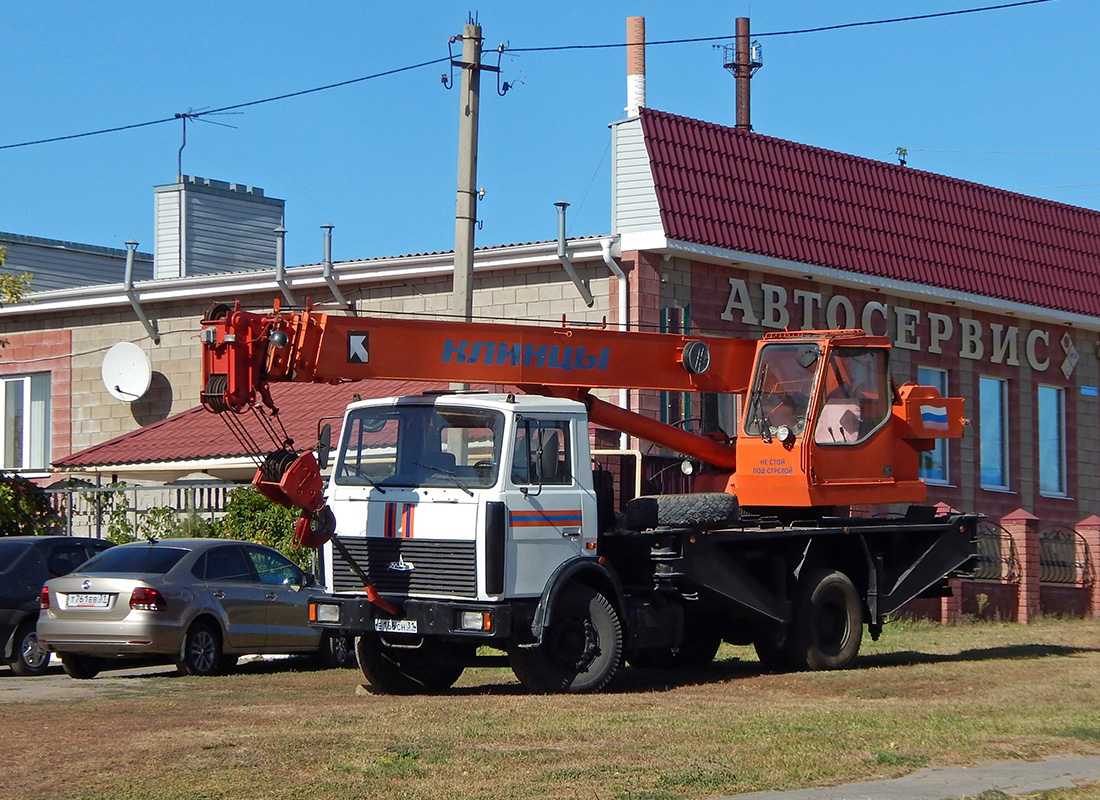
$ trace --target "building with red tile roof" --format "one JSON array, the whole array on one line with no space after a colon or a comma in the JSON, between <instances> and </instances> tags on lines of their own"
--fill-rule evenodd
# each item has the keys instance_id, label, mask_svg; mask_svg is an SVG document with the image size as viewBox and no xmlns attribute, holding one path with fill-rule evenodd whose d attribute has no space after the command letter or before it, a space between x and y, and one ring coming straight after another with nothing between
<instances>
[{"instance_id":1,"label":"building with red tile roof","mask_svg":"<svg viewBox=\"0 0 1100 800\"><path fill-rule=\"evenodd\" d=\"M475 314L500 320L571 319L630 327L757 337L770 330L855 327L892 338L895 380L929 382L966 400L972 422L963 438L929 454L924 467L932 501L1001 516L1019 507L1068 525L1100 511L1100 288L1100 213L890 164L644 108L612 126L611 232L566 241L566 253L595 302L588 308L561 266L555 241L478 248L475 257ZM198 394L198 321L209 302L239 299L252 308L270 307L271 301L333 303L320 264L277 269L266 265L243 271L138 282L130 295L117 285L37 293L32 302L0 309L11 344L0 361L0 376L14 381L61 363L45 426L53 426L50 461L56 470L149 477L171 463L214 469L234 460L238 477L248 460L220 421L192 407ZM335 263L331 274L358 313L444 315L450 306L451 253L419 254ZM169 403L153 404L146 397L127 405L107 396L97 372L104 349L120 338L142 342ZM632 391L614 399L658 418L736 432L737 397L698 397ZM334 415L347 400L348 386L278 386L276 395L295 442L304 447L316 434L316 417ZM135 303L158 325L160 342L153 344L135 317ZM51 336L51 362L37 362L34 347L45 331ZM396 385L378 391L398 394L410 388Z\"/></svg>"}]
</instances>

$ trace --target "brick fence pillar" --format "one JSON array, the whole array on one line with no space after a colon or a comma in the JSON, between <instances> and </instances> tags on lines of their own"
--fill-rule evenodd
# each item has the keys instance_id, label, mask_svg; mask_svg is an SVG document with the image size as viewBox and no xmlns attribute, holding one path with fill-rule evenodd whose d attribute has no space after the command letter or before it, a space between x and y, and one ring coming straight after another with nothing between
<instances>
[{"instance_id":1,"label":"brick fence pillar","mask_svg":"<svg viewBox=\"0 0 1100 800\"><path fill-rule=\"evenodd\" d=\"M949 588L949 595L941 598L941 606L940 610L941 624L948 625L958 623L962 618L962 579L952 578L948 580Z\"/></svg>"},{"instance_id":2,"label":"brick fence pillar","mask_svg":"<svg viewBox=\"0 0 1100 800\"><path fill-rule=\"evenodd\" d=\"M1018 509L1001 519L1001 525L1013 539L1020 565L1018 592L1017 621L1025 624L1040 614L1040 572L1039 519L1023 509Z\"/></svg>"},{"instance_id":3,"label":"brick fence pillar","mask_svg":"<svg viewBox=\"0 0 1100 800\"><path fill-rule=\"evenodd\" d=\"M940 617L941 624L946 625L958 623L962 618L962 579L952 578L948 580L949 590L949 595L941 598ZM957 509L941 501L934 506L937 515L943 515L959 513Z\"/></svg>"},{"instance_id":4,"label":"brick fence pillar","mask_svg":"<svg viewBox=\"0 0 1100 800\"><path fill-rule=\"evenodd\" d=\"M1088 612L1092 617L1100 617L1100 575L1096 574L1100 566L1100 517L1092 515L1077 524L1076 530L1084 539L1086 546L1086 569L1091 567L1092 571L1091 575L1078 574L1078 580L1089 587L1090 592Z\"/></svg>"}]
</instances>

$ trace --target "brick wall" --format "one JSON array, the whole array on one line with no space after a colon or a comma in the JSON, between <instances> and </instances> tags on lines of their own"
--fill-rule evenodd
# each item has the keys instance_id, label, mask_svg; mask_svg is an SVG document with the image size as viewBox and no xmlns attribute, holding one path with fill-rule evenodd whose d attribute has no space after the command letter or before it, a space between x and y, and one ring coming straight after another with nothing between
<instances>
[{"instance_id":1,"label":"brick wall","mask_svg":"<svg viewBox=\"0 0 1100 800\"><path fill-rule=\"evenodd\" d=\"M51 372L52 458L57 459L198 405L200 389L198 324L210 302L143 303L144 312L155 322L161 343L155 345L128 306L104 310L70 311L59 319L57 314L22 315L5 320L5 336L12 344L0 353L0 375L47 371ZM594 308L589 309L559 264L475 274L474 315L502 321L528 322L537 321L559 322L564 314L572 321L599 323L609 317L612 277L602 261L573 263L595 298ZM365 284L357 287L341 282L341 288L361 312L417 314L444 317L450 313L451 283L449 275L437 279ZM120 341L135 341L148 355L153 373L150 391L131 404L112 398L101 378L101 367L105 351ZM246 308L269 309L276 293L268 292L238 298ZM326 289L312 298L318 304L329 300Z\"/></svg>"}]
</instances>

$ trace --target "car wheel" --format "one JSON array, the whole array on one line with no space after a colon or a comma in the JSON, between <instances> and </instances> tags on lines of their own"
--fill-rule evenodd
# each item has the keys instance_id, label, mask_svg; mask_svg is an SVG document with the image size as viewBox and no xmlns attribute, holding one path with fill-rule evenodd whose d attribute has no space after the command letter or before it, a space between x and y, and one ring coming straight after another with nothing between
<instances>
[{"instance_id":1,"label":"car wheel","mask_svg":"<svg viewBox=\"0 0 1100 800\"><path fill-rule=\"evenodd\" d=\"M61 656L63 669L71 678L84 680L94 678L99 674L101 667L100 662L96 659L87 656L72 654L64 654Z\"/></svg>"},{"instance_id":2,"label":"car wheel","mask_svg":"<svg viewBox=\"0 0 1100 800\"><path fill-rule=\"evenodd\" d=\"M320 648L317 653L317 663L324 668L353 668L357 666L354 637L342 633L325 631L322 636Z\"/></svg>"},{"instance_id":3,"label":"car wheel","mask_svg":"<svg viewBox=\"0 0 1100 800\"><path fill-rule=\"evenodd\" d=\"M219 674L223 671L224 663L219 632L214 626L207 622L195 622L186 633L183 650L183 658L177 662L177 667L181 673L189 675L206 676Z\"/></svg>"},{"instance_id":4,"label":"car wheel","mask_svg":"<svg viewBox=\"0 0 1100 800\"><path fill-rule=\"evenodd\" d=\"M21 676L37 676L46 673L49 661L49 652L40 645L36 631L35 620L31 619L20 626L16 633L13 645L13 660L10 665L12 672Z\"/></svg>"}]
</instances>

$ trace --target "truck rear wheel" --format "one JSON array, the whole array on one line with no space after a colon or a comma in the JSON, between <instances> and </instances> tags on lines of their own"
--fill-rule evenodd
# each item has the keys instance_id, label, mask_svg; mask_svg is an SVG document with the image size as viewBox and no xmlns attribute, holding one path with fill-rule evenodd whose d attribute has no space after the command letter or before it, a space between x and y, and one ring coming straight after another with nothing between
<instances>
[{"instance_id":1,"label":"truck rear wheel","mask_svg":"<svg viewBox=\"0 0 1100 800\"><path fill-rule=\"evenodd\" d=\"M563 590L554 607L551 621L538 645L527 647L513 647L508 650L509 661L516 676L528 690L538 693L577 693L594 692L604 687L616 671L622 659L622 630L618 615L611 603L602 593L588 586L574 585Z\"/></svg>"},{"instance_id":2,"label":"truck rear wheel","mask_svg":"<svg viewBox=\"0 0 1100 800\"><path fill-rule=\"evenodd\" d=\"M379 693L401 695L441 692L447 690L458 680L465 668L465 651L428 639L421 640L419 646L409 647L398 647L387 644L377 633L364 633L356 638L355 646L360 668L371 687Z\"/></svg>"},{"instance_id":3,"label":"truck rear wheel","mask_svg":"<svg viewBox=\"0 0 1100 800\"><path fill-rule=\"evenodd\" d=\"M821 570L810 575L803 585L786 649L788 660L792 668L817 670L846 668L854 662L861 644L863 625L861 600L853 583L844 573L837 571Z\"/></svg>"},{"instance_id":4,"label":"truck rear wheel","mask_svg":"<svg viewBox=\"0 0 1100 800\"><path fill-rule=\"evenodd\" d=\"M722 639L713 616L702 614L687 614L684 619L682 643L676 648L666 647L642 649L635 652L629 659L632 666L644 669L690 669L704 667L713 661L722 643Z\"/></svg>"}]
</instances>

